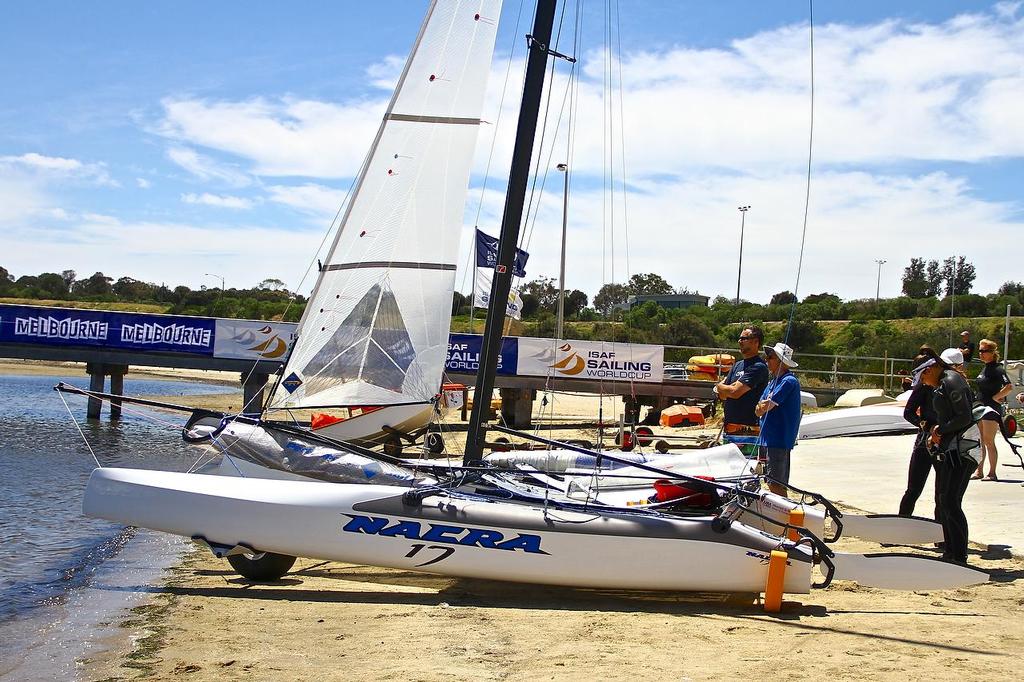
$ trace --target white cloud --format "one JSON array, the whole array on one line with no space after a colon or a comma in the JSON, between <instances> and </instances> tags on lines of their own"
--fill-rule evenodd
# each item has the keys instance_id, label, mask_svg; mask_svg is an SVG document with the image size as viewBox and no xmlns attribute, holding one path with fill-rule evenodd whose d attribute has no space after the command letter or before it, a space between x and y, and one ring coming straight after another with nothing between
<instances>
[{"instance_id":1,"label":"white cloud","mask_svg":"<svg viewBox=\"0 0 1024 682\"><path fill-rule=\"evenodd\" d=\"M306 213L328 220L334 217L345 199L347 192L315 184L306 184L299 186L285 186L277 185L267 187L270 201L286 205Z\"/></svg>"},{"instance_id":2,"label":"white cloud","mask_svg":"<svg viewBox=\"0 0 1024 682\"><path fill-rule=\"evenodd\" d=\"M105 164L99 163L85 163L79 160L70 158L46 156L33 152L15 156L0 156L0 169L6 173L17 174L44 179L82 182L94 185L116 187L120 185L110 177Z\"/></svg>"},{"instance_id":3,"label":"white cloud","mask_svg":"<svg viewBox=\"0 0 1024 682\"><path fill-rule=\"evenodd\" d=\"M215 207L245 210L253 208L253 201L242 197L223 195L218 195L207 193L198 194L192 193L181 194L181 200L186 203L191 204L206 205Z\"/></svg>"},{"instance_id":4,"label":"white cloud","mask_svg":"<svg viewBox=\"0 0 1024 682\"><path fill-rule=\"evenodd\" d=\"M228 286L250 287L267 277L281 278L292 290L299 285L297 276L307 268L323 235L287 226L277 229L239 224L200 224L121 221L105 216L82 216L73 232L42 226L27 227L20 231L16 241L0 236L6 255L8 270L15 263L19 273L31 274L71 268L81 273L100 271L115 278L128 276L173 287L182 284L195 288L204 281L203 274L212 271L224 276ZM303 286L307 292L313 282L307 281Z\"/></svg>"},{"instance_id":5,"label":"white cloud","mask_svg":"<svg viewBox=\"0 0 1024 682\"><path fill-rule=\"evenodd\" d=\"M183 99L168 99L163 102L165 114L160 130L167 137L234 155L250 161L252 174L266 176L304 176L326 178L352 177L357 171L378 128L386 106L386 100L362 101L344 105L306 100L279 100L254 99L242 102L217 102Z\"/></svg>"},{"instance_id":6,"label":"white cloud","mask_svg":"<svg viewBox=\"0 0 1024 682\"><path fill-rule=\"evenodd\" d=\"M388 55L379 62L371 65L367 68L366 73L370 80L370 84L375 87L390 91L394 90L395 87L407 60L405 56L392 55Z\"/></svg>"},{"instance_id":7,"label":"white cloud","mask_svg":"<svg viewBox=\"0 0 1024 682\"><path fill-rule=\"evenodd\" d=\"M149 180L145 179L146 178L137 177L136 180L137 187L141 189L147 189L151 188L152 184Z\"/></svg>"},{"instance_id":8,"label":"white cloud","mask_svg":"<svg viewBox=\"0 0 1024 682\"><path fill-rule=\"evenodd\" d=\"M201 180L219 182L234 187L245 187L252 183L251 177L231 167L221 164L209 157L201 154L192 149L181 147L173 147L167 151L168 158L175 163Z\"/></svg>"}]
</instances>

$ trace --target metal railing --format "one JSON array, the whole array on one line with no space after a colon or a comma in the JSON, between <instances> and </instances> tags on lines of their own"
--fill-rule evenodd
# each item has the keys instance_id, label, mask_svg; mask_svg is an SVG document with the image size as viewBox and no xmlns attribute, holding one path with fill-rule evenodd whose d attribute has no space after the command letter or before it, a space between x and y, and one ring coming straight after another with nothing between
<instances>
[{"instance_id":1,"label":"metal railing","mask_svg":"<svg viewBox=\"0 0 1024 682\"><path fill-rule=\"evenodd\" d=\"M872 384L884 390L901 390L900 381L910 373L913 359L884 356L865 356L830 354L798 353L796 359L801 366L793 370L794 374L815 378L824 377L822 384L830 386L836 390L854 385ZM704 346L675 346L665 345L666 367L686 366L688 357L700 355L728 354L738 359L740 355L736 348ZM727 375L731 365L719 363L714 363L720 377ZM843 380L855 377L854 381ZM673 354L678 356L670 361Z\"/></svg>"}]
</instances>

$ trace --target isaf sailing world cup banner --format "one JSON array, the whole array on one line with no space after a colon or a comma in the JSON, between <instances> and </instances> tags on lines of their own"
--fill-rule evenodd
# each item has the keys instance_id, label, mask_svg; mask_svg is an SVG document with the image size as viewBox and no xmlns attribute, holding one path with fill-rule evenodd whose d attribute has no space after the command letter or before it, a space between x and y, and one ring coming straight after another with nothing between
<instances>
[{"instance_id":1,"label":"isaf sailing world cup banner","mask_svg":"<svg viewBox=\"0 0 1024 682\"><path fill-rule=\"evenodd\" d=\"M560 340L529 338L520 338L518 345L518 374L522 376L544 376L613 381L662 382L664 373L664 347L656 345L628 344L593 341Z\"/></svg>"}]
</instances>

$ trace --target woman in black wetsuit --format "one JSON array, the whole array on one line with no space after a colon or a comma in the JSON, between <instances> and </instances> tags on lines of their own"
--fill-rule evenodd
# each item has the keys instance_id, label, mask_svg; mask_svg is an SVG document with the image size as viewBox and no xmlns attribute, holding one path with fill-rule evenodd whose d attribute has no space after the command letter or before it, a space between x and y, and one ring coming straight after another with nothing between
<instances>
[{"instance_id":1,"label":"woman in black wetsuit","mask_svg":"<svg viewBox=\"0 0 1024 682\"><path fill-rule=\"evenodd\" d=\"M922 346L919 354L913 360L913 385L903 415L906 420L920 429L915 440L909 464L907 488L900 502L899 516L911 516L925 485L930 471L935 467L937 472L937 464L928 451L928 438L932 427L937 423L932 405L932 395L934 387L920 380L919 368L929 360L937 360L937 354L930 347ZM935 485L935 518L938 522L940 510L938 478L936 474Z\"/></svg>"},{"instance_id":2,"label":"woman in black wetsuit","mask_svg":"<svg viewBox=\"0 0 1024 682\"><path fill-rule=\"evenodd\" d=\"M995 443L996 434L1002 426L1003 407L1002 402L1012 390L1012 384L999 360L998 346L993 340L983 339L978 344L979 357L986 364L976 379L979 398L983 404L993 409L995 413L988 412L978 424L981 435L983 457L972 479L981 479L983 474L983 465L987 456L989 470L987 480L998 481L996 470L998 455Z\"/></svg>"}]
</instances>

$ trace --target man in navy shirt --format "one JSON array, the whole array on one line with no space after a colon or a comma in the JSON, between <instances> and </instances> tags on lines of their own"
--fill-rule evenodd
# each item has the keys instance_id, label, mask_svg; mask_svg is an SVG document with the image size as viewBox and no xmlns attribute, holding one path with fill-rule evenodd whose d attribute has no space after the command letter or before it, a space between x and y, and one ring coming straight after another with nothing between
<instances>
[{"instance_id":1,"label":"man in navy shirt","mask_svg":"<svg viewBox=\"0 0 1024 682\"><path fill-rule=\"evenodd\" d=\"M756 404L755 412L761 419L760 443L762 457L766 463L766 473L773 481L769 482L769 489L774 493L785 496L790 473L790 453L796 442L801 416L800 383L789 370L799 365L793 360L793 349L784 343L779 343L765 349L766 362L772 378Z\"/></svg>"},{"instance_id":2,"label":"man in navy shirt","mask_svg":"<svg viewBox=\"0 0 1024 682\"><path fill-rule=\"evenodd\" d=\"M743 329L739 337L739 348L743 358L732 366L725 380L717 384L714 389L724 406L724 432L728 435L757 435L759 428L759 421L755 413L756 404L769 380L769 369L759 354L763 340L763 332L758 326L750 326Z\"/></svg>"}]
</instances>

